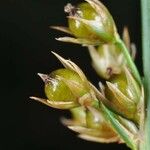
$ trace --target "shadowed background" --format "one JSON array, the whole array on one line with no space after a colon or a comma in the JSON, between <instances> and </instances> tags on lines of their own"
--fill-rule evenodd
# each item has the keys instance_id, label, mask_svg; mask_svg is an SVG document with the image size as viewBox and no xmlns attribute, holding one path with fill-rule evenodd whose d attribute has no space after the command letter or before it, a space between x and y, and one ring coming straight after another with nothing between
<instances>
[{"instance_id":1,"label":"shadowed background","mask_svg":"<svg viewBox=\"0 0 150 150\"><path fill-rule=\"evenodd\" d=\"M2 136L1 146L3 150L11 149L20 150L24 149L41 150L72 150L79 149L94 150L101 149L124 150L128 149L125 145L109 144L110 145L88 142L77 138L73 132L69 130L60 123L60 117L66 115L65 111L56 110L36 102L29 99L29 96L33 95L35 96L44 97L43 87L43 83L36 74L39 72L42 73L48 73L62 66L50 52L52 50L66 58L69 58L81 67L89 79L97 86L98 81L100 80L91 67L90 63L91 61L86 49L78 45L63 43L59 42L54 39L56 37L63 36L64 34L49 28L49 25L67 25L66 15L63 11L63 6L68 2L75 4L82 1L76 0L0 0L0 48L1 76L1 112L2 116L1 119L2 131L1 138ZM108 8L112 14L117 25L119 33L122 34L122 29L125 24L129 27L132 42L135 42L138 48L138 52L136 62L141 73L142 72L140 34L140 4L139 0L103 0L104 3Z\"/></svg>"}]
</instances>

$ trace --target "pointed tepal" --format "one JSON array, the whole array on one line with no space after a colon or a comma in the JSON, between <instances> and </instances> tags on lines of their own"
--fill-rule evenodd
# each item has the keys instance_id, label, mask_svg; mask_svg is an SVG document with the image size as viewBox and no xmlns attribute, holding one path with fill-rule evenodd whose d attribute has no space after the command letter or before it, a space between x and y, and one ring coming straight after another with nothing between
<instances>
[{"instance_id":1,"label":"pointed tepal","mask_svg":"<svg viewBox=\"0 0 150 150\"><path fill-rule=\"evenodd\" d=\"M50 77L46 74L38 73L37 75L44 81L42 82L46 82L49 78Z\"/></svg>"}]
</instances>

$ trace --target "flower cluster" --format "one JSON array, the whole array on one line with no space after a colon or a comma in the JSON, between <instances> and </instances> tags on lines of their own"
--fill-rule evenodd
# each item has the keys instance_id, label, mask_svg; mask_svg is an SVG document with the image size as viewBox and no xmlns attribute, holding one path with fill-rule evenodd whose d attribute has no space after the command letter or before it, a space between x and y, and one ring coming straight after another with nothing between
<instances>
[{"instance_id":1,"label":"flower cluster","mask_svg":"<svg viewBox=\"0 0 150 150\"><path fill-rule=\"evenodd\" d=\"M68 20L68 27L54 26L52 28L65 32L71 35L73 37L65 37L57 38L57 40L79 44L88 48L91 58L93 66L98 75L107 82L103 83L99 82L99 88L97 89L87 78L81 69L76 64L69 60L67 60L53 52L53 53L60 61L63 64L64 68L56 70L49 74L38 74L44 82L45 86L45 94L48 99L43 99L35 97L30 97L51 107L61 109L68 109L72 115L72 119L67 119L63 118L62 121L69 129L79 133L79 137L87 140L107 143L110 142L126 142L129 147L134 148L138 147L138 144L140 129L142 125L144 112L142 107L144 96L143 88L139 74L133 62L136 50L134 44L130 43L130 40L127 28L124 29L123 36L123 41L119 36L112 16L103 4L97 0L85 0L86 2L81 3L76 7L71 5L70 3L65 6L65 12L69 13Z\"/></svg>"}]
</instances>

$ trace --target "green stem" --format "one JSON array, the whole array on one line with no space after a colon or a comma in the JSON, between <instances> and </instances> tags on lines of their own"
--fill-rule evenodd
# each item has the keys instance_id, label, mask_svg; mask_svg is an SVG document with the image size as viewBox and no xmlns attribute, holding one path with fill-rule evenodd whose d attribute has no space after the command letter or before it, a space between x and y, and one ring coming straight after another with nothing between
<instances>
[{"instance_id":1,"label":"green stem","mask_svg":"<svg viewBox=\"0 0 150 150\"><path fill-rule=\"evenodd\" d=\"M103 110L106 116L110 122L113 127L119 135L121 138L127 145L129 147L133 150L137 150L137 146L138 147L136 142L134 141L133 137L130 132L123 127L121 123L120 125L120 123L116 117L117 115L112 112L103 105L102 106Z\"/></svg>"},{"instance_id":2,"label":"green stem","mask_svg":"<svg viewBox=\"0 0 150 150\"><path fill-rule=\"evenodd\" d=\"M142 20L142 40L143 56L143 60L144 78L144 83L145 95L145 99L147 110L145 125L144 138L144 140L141 145L141 150L150 150L150 28L150 0L141 0L141 4Z\"/></svg>"},{"instance_id":3,"label":"green stem","mask_svg":"<svg viewBox=\"0 0 150 150\"><path fill-rule=\"evenodd\" d=\"M119 39L118 37L116 42L118 45L122 50L125 57L127 61L128 66L131 70L133 75L140 84L142 83L141 80L141 78L136 66L132 59L130 54L129 53L129 52L124 43L120 38Z\"/></svg>"}]
</instances>

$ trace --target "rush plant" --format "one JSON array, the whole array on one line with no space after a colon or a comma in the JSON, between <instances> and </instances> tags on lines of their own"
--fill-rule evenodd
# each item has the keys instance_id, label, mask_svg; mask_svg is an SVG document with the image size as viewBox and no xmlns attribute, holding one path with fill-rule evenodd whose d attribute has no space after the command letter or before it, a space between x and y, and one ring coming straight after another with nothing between
<instances>
[{"instance_id":1,"label":"rush plant","mask_svg":"<svg viewBox=\"0 0 150 150\"><path fill-rule=\"evenodd\" d=\"M52 26L52 28L62 31L70 35L71 36L57 38L59 41L75 43L87 47L92 60L92 65L99 76L105 80L105 83L99 82L99 87L97 88L89 81L81 69L73 62L62 57L54 52L52 52L58 59L62 63L64 67L54 71L49 74L44 74L38 73L38 74L44 82L44 86L46 99L35 97L30 98L41 102L53 108L69 110L72 115L72 119L62 119L62 123L72 130L78 133L79 137L86 140L105 143L109 143L113 142L124 143L133 150L150 150L150 72L150 60L149 62L150 54L150 0L141 0L142 20L142 25L143 63L144 76L141 77L134 62L136 51L135 45L130 40L128 29L124 28L123 33L123 37L119 36L115 23L111 15L105 6L99 0L85 0L85 1L76 6L74 6L69 3L65 6L64 11L69 15L67 16L68 22L68 27L56 26Z\"/></svg>"}]
</instances>

